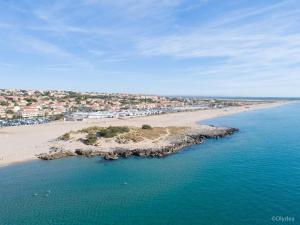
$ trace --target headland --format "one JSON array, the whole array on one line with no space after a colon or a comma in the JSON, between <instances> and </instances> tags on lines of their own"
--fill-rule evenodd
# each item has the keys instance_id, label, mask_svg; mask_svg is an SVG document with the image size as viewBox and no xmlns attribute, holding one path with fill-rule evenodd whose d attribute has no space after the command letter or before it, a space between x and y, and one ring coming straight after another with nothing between
<instances>
[{"instance_id":1,"label":"headland","mask_svg":"<svg viewBox=\"0 0 300 225\"><path fill-rule=\"evenodd\" d=\"M232 133L236 129L226 128L220 128L201 124L201 121L213 118L259 109L278 106L287 103L282 101L275 101L244 106L237 106L219 109L211 109L149 116L123 119L110 118L71 122L67 121L55 122L30 126L8 127L0 129L0 144L1 148L0 155L0 165L3 166L13 163L36 159L41 156L56 152L65 151L69 152L69 155L101 155L108 159L113 159L124 155L138 155L161 156L179 151L184 147L189 145L202 143L204 138L217 137L222 137ZM98 127L100 130L116 126L128 127L130 131L112 138L104 138L98 137L96 145L87 145L84 143L87 133L77 131L92 127ZM143 134L140 141L133 140L121 141L124 135L132 136L136 132L140 132L143 124L151 125L152 129ZM59 137L69 132L75 134L68 140L61 140ZM155 137L148 138L147 133L153 133ZM92 150L94 153L86 154ZM132 150L131 154L127 152Z\"/></svg>"}]
</instances>

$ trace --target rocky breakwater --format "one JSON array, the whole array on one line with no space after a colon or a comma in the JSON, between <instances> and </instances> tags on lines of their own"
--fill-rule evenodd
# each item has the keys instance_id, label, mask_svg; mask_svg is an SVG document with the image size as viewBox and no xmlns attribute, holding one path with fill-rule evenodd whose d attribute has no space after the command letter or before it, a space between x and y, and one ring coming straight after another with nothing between
<instances>
[{"instance_id":1,"label":"rocky breakwater","mask_svg":"<svg viewBox=\"0 0 300 225\"><path fill-rule=\"evenodd\" d=\"M152 130L145 131L138 128L132 128L125 135L124 133L111 138L104 138L98 137L93 145L86 145L87 141L82 140L82 135L80 131L76 139L75 137L65 140L57 139L54 143L56 147L51 147L49 152L36 155L39 158L43 160L51 160L73 156L83 156L87 157L100 156L107 160L115 160L121 158L127 158L132 156L145 157L163 157L177 152L188 146L203 143L205 139L220 138L231 135L239 130L235 128L223 128L212 126L200 125L192 128L182 127L152 128ZM89 138L92 134L88 134Z\"/></svg>"}]
</instances>

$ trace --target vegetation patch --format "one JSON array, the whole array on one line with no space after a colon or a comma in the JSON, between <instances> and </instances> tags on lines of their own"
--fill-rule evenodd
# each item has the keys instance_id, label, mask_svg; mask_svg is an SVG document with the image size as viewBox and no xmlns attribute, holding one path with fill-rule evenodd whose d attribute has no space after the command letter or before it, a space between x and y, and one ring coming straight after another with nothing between
<instances>
[{"instance_id":1,"label":"vegetation patch","mask_svg":"<svg viewBox=\"0 0 300 225\"><path fill-rule=\"evenodd\" d=\"M147 124L143 124L142 126L142 130L143 129L151 130L153 128L151 126Z\"/></svg>"},{"instance_id":2,"label":"vegetation patch","mask_svg":"<svg viewBox=\"0 0 300 225\"><path fill-rule=\"evenodd\" d=\"M85 144L90 145L95 145L97 142L97 138L96 134L89 133L84 141Z\"/></svg>"},{"instance_id":3,"label":"vegetation patch","mask_svg":"<svg viewBox=\"0 0 300 225\"><path fill-rule=\"evenodd\" d=\"M122 144L127 143L131 141L136 143L144 140L144 139L139 132L138 133L136 129L131 129L130 132L120 135L116 138L116 142Z\"/></svg>"},{"instance_id":4,"label":"vegetation patch","mask_svg":"<svg viewBox=\"0 0 300 225\"><path fill-rule=\"evenodd\" d=\"M129 132L131 130L126 126L111 126L107 128L104 128L98 132L97 131L97 136L107 138L111 138L116 136L120 134Z\"/></svg>"},{"instance_id":5,"label":"vegetation patch","mask_svg":"<svg viewBox=\"0 0 300 225\"><path fill-rule=\"evenodd\" d=\"M67 141L71 139L71 137L70 133L66 133L64 134L58 138L60 140Z\"/></svg>"},{"instance_id":6,"label":"vegetation patch","mask_svg":"<svg viewBox=\"0 0 300 225\"><path fill-rule=\"evenodd\" d=\"M108 142L112 139L117 143L122 144L126 144L130 142L134 142L135 143L147 140L154 141L158 141L170 135L174 135L181 134L185 133L188 129L187 127L153 127L147 124L145 124L138 128L137 127L117 126L101 127L95 126L82 129L77 132L88 134L82 142L88 145L96 145L98 138L106 138ZM70 131L69 134L65 134L60 137L61 140L69 140Z\"/></svg>"},{"instance_id":7,"label":"vegetation patch","mask_svg":"<svg viewBox=\"0 0 300 225\"><path fill-rule=\"evenodd\" d=\"M80 130L79 132L83 133L87 133L90 134L88 133L95 134L103 129L102 127L94 126L86 128Z\"/></svg>"},{"instance_id":8,"label":"vegetation patch","mask_svg":"<svg viewBox=\"0 0 300 225\"><path fill-rule=\"evenodd\" d=\"M162 127L154 127L151 129L137 129L137 134L138 134L143 137L143 138L152 140L162 137L162 136L167 134L167 129Z\"/></svg>"},{"instance_id":9,"label":"vegetation patch","mask_svg":"<svg viewBox=\"0 0 300 225\"><path fill-rule=\"evenodd\" d=\"M188 127L180 127L170 126L169 128L168 126L168 131L170 135L174 135L181 134L185 133L188 129Z\"/></svg>"}]
</instances>

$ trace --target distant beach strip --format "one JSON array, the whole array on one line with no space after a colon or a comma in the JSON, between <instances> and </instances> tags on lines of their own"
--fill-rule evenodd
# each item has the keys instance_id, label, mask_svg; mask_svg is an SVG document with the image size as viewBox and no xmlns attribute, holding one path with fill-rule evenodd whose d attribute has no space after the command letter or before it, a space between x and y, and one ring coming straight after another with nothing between
<instances>
[{"instance_id":1,"label":"distant beach strip","mask_svg":"<svg viewBox=\"0 0 300 225\"><path fill-rule=\"evenodd\" d=\"M139 117L122 119L122 120L115 118L109 118L70 122L69 121L55 122L30 126L8 127L2 128L0 134L0 144L1 148L0 157L0 165L3 166L23 161L37 159L36 155L50 152L52 142L62 135L71 131L75 131L94 126L102 127L117 126L140 127L144 124L148 124L153 127L184 127L202 129L207 129L207 125L198 125L201 121L217 117L259 109L278 106L287 103L286 101L277 101L270 103L262 103L249 106L237 106L224 109L217 109L202 110L190 112L183 112L157 115L146 117Z\"/></svg>"}]
</instances>

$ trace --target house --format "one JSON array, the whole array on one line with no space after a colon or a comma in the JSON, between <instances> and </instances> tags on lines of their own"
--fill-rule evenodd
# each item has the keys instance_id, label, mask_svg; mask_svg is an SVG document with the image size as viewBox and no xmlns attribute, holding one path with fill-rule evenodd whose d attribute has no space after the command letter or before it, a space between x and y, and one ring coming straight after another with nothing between
<instances>
[{"instance_id":1,"label":"house","mask_svg":"<svg viewBox=\"0 0 300 225\"><path fill-rule=\"evenodd\" d=\"M0 118L5 118L6 117L6 113L5 108L1 107L0 108Z\"/></svg>"},{"instance_id":2,"label":"house","mask_svg":"<svg viewBox=\"0 0 300 225\"><path fill-rule=\"evenodd\" d=\"M52 113L53 115L57 115L65 113L66 109L65 111L65 108L61 109L62 108L57 108L53 110Z\"/></svg>"},{"instance_id":3,"label":"house","mask_svg":"<svg viewBox=\"0 0 300 225\"><path fill-rule=\"evenodd\" d=\"M37 106L26 106L24 107L20 110L17 112L17 116L18 115L24 118L29 118L33 117L42 116L43 114L39 109Z\"/></svg>"}]
</instances>

